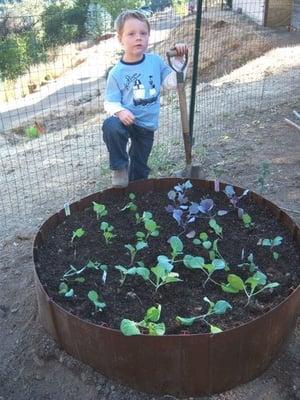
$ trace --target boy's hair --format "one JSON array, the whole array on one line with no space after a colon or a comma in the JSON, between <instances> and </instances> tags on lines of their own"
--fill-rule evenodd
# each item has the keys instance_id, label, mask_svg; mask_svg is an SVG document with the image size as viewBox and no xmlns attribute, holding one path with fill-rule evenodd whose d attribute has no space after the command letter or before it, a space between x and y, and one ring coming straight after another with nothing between
<instances>
[{"instance_id":1,"label":"boy's hair","mask_svg":"<svg viewBox=\"0 0 300 400\"><path fill-rule=\"evenodd\" d=\"M149 33L150 31L150 24L148 20L145 15L141 12L137 10L128 10L124 11L117 17L115 21L114 26L119 36L120 34L121 36L124 27L125 21L131 18L134 18L146 23Z\"/></svg>"}]
</instances>

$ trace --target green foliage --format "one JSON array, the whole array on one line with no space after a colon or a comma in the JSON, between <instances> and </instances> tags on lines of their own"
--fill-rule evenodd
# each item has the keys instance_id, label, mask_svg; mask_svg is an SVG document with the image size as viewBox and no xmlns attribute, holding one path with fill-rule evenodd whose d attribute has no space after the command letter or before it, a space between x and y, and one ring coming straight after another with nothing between
<instances>
[{"instance_id":1,"label":"green foliage","mask_svg":"<svg viewBox=\"0 0 300 400\"><path fill-rule=\"evenodd\" d=\"M220 315L225 314L227 310L231 310L232 306L228 302L224 300L220 300L215 303L211 301L206 297L202 298L209 304L209 308L207 312L207 313L198 316L192 317L183 317L177 316L176 319L181 325L190 326L195 322L198 321L202 321L206 323L206 324L210 326L210 330L213 334L222 332L222 330L216 326L212 325L206 321L206 318L212 315Z\"/></svg>"},{"instance_id":2,"label":"green foliage","mask_svg":"<svg viewBox=\"0 0 300 400\"><path fill-rule=\"evenodd\" d=\"M100 217L107 215L108 211L106 209L105 205L95 202L93 202L93 210L96 214L97 215L97 219L100 219Z\"/></svg>"},{"instance_id":3,"label":"green foliage","mask_svg":"<svg viewBox=\"0 0 300 400\"><path fill-rule=\"evenodd\" d=\"M137 275L141 276L144 280L148 280L150 275L150 271L146 268L142 266L138 267L125 268L124 266L118 265L114 267L119 271L121 276L120 281L121 286L124 284L127 277L129 275L134 276L132 275Z\"/></svg>"},{"instance_id":4,"label":"green foliage","mask_svg":"<svg viewBox=\"0 0 300 400\"><path fill-rule=\"evenodd\" d=\"M73 242L75 238L81 238L83 235L84 237L85 231L83 228L79 228L75 231L73 231L73 233L72 237L71 242Z\"/></svg>"},{"instance_id":5,"label":"green foliage","mask_svg":"<svg viewBox=\"0 0 300 400\"><path fill-rule=\"evenodd\" d=\"M15 34L11 34L0 40L0 77L2 80L6 79L10 79L12 80L23 74L29 66L29 61L27 53L27 44L25 38Z\"/></svg>"},{"instance_id":6,"label":"green foliage","mask_svg":"<svg viewBox=\"0 0 300 400\"><path fill-rule=\"evenodd\" d=\"M113 0L115 1L107 0L98 0L96 1L94 0L94 3L99 3L111 16L113 20L124 10L131 9L136 9L143 5L145 1L141 0Z\"/></svg>"},{"instance_id":7,"label":"green foliage","mask_svg":"<svg viewBox=\"0 0 300 400\"><path fill-rule=\"evenodd\" d=\"M121 322L120 329L122 333L126 336L140 335L142 333L140 329L145 330L149 335L154 336L160 336L164 335L165 331L165 323L156 323L159 321L161 313L161 306L159 303L156 308L154 305L147 310L143 320L139 322L137 322L127 319L123 319Z\"/></svg>"},{"instance_id":8,"label":"green foliage","mask_svg":"<svg viewBox=\"0 0 300 400\"><path fill-rule=\"evenodd\" d=\"M137 210L137 206L134 203L135 197L136 197L134 193L130 193L129 195L129 199L130 201L120 210L123 211L127 210L131 211L135 211Z\"/></svg>"},{"instance_id":9,"label":"green foliage","mask_svg":"<svg viewBox=\"0 0 300 400\"><path fill-rule=\"evenodd\" d=\"M97 292L92 290L88 292L88 297L90 301L94 304L95 308L95 312L104 311L102 310L106 307L106 303L104 302L99 301L99 296Z\"/></svg>"},{"instance_id":10,"label":"green foliage","mask_svg":"<svg viewBox=\"0 0 300 400\"><path fill-rule=\"evenodd\" d=\"M99 4L90 3L87 10L87 14L85 24L84 24L86 32L89 37L94 40L98 37L106 33L111 29L113 21L111 15Z\"/></svg>"},{"instance_id":11,"label":"green foliage","mask_svg":"<svg viewBox=\"0 0 300 400\"><path fill-rule=\"evenodd\" d=\"M73 289L68 287L68 286L65 282L61 282L59 286L59 294L67 298L73 297L74 295L74 291Z\"/></svg>"},{"instance_id":12,"label":"green foliage","mask_svg":"<svg viewBox=\"0 0 300 400\"><path fill-rule=\"evenodd\" d=\"M238 276L234 274L228 274L227 279L228 283L226 284L222 283L221 287L224 292L231 293L238 293L243 291L246 295L248 299L246 305L248 305L251 299L258 294L267 289L272 289L279 286L279 282L267 283L267 279L266 275L259 271L258 270L255 274L244 281Z\"/></svg>"},{"instance_id":13,"label":"green foliage","mask_svg":"<svg viewBox=\"0 0 300 400\"><path fill-rule=\"evenodd\" d=\"M70 23L70 14L72 10L68 9L63 5L50 4L48 7L46 7L42 15L42 27L44 31L44 42L47 47L52 47L65 44L71 42L78 37L78 25Z\"/></svg>"},{"instance_id":14,"label":"green foliage","mask_svg":"<svg viewBox=\"0 0 300 400\"><path fill-rule=\"evenodd\" d=\"M283 240L283 237L279 236L277 236L273 239L259 239L259 240L257 244L266 247L270 247L270 252L271 250L273 258L276 262L277 261L279 257L279 253L275 251L273 251L274 247L280 246Z\"/></svg>"},{"instance_id":15,"label":"green foliage","mask_svg":"<svg viewBox=\"0 0 300 400\"><path fill-rule=\"evenodd\" d=\"M100 228L103 232L103 234L105 241L107 245L111 243L112 239L118 235L114 234L113 233L114 227L106 222L104 221L103 221L100 226Z\"/></svg>"}]
</instances>

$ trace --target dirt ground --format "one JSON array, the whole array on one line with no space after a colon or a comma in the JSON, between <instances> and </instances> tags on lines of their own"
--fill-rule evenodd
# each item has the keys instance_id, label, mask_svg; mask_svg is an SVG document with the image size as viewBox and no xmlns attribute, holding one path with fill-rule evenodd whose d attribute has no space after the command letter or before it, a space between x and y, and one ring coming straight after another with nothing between
<instances>
[{"instance_id":1,"label":"dirt ground","mask_svg":"<svg viewBox=\"0 0 300 400\"><path fill-rule=\"evenodd\" d=\"M72 400L76 399L93 400L153 400L176 399L172 396L155 396L134 391L107 378L71 357L61 350L42 328L39 321L33 277L32 244L38 226L47 214L51 201L50 196L45 203L44 210L40 210L19 225L2 232L0 241L0 400ZM260 190L259 181L263 183L263 195L284 209L300 224L300 138L299 131L287 125L283 118L287 117L297 122L292 110L300 111L300 92L296 90L300 70L292 65L286 69L266 78L276 80L276 93L266 90L266 102L261 106L250 107L245 104L229 115L224 107L220 112L216 105L218 101L223 105L229 90L233 90L242 83L235 81L235 77L227 77L224 84L213 81L209 87L200 86L199 90L207 90L215 95L211 97L212 111L215 107L215 119L207 120L205 125L222 123L222 134L219 129L205 131L203 138L197 140L195 163L201 165L201 177L212 178L217 169L222 180L254 190ZM208 400L293 400L300 399L300 322L277 360L263 375L252 381L224 393L202 398ZM169 163L163 167L153 164L153 176L164 176L182 164L182 150L177 153L164 154ZM37 168L48 169L52 166L41 162L49 156L45 153L42 139L41 144L25 149L36 162L41 161ZM247 98L247 90L253 104L261 98L261 91L254 96L253 86L249 85L244 87L241 96ZM195 133L202 130L203 121L195 119ZM287 81L286 74L287 69L291 72L289 76L295 78L294 85L289 91L293 80ZM269 171L264 178L261 172L262 165ZM63 149L60 153L55 153L56 157L64 157ZM89 139L86 137L81 145L87 145ZM199 111L203 105L200 101L197 105ZM162 119L167 111L167 105L162 114ZM103 180L102 186L108 185L108 181ZM75 133L68 131L72 139ZM204 106L208 107L209 96ZM76 144L82 139L78 135ZM22 157L21 151L15 155ZM91 133L94 126L92 120Z\"/></svg>"}]
</instances>

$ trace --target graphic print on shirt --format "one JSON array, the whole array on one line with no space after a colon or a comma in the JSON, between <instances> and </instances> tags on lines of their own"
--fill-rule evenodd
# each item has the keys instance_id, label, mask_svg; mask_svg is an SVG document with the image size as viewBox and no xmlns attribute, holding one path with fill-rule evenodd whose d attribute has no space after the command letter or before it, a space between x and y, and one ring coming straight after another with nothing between
<instances>
[{"instance_id":1,"label":"graphic print on shirt","mask_svg":"<svg viewBox=\"0 0 300 400\"><path fill-rule=\"evenodd\" d=\"M140 79L135 79L133 87L133 102L135 106L141 105L145 106L152 103L156 102L158 98L158 94L156 90L152 75L149 75L149 80L147 85L147 89L146 89L144 84L142 83Z\"/></svg>"}]
</instances>

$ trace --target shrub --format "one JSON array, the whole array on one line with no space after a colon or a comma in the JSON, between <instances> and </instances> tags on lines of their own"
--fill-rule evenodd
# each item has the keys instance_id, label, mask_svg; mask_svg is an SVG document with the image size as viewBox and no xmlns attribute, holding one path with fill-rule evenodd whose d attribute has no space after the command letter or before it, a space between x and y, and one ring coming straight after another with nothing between
<instances>
[{"instance_id":1,"label":"shrub","mask_svg":"<svg viewBox=\"0 0 300 400\"><path fill-rule=\"evenodd\" d=\"M25 72L29 65L29 61L27 53L27 49L26 38L22 37L15 34L10 34L0 41L0 76L2 80L7 79L15 79L19 76Z\"/></svg>"},{"instance_id":2,"label":"shrub","mask_svg":"<svg viewBox=\"0 0 300 400\"><path fill-rule=\"evenodd\" d=\"M42 24L44 32L44 40L46 47L52 47L58 45L62 45L73 41L78 35L78 29L77 25L68 23L69 15L70 10L65 8L66 7L62 5L60 6L53 4L46 8L42 16Z\"/></svg>"},{"instance_id":3,"label":"shrub","mask_svg":"<svg viewBox=\"0 0 300 400\"><path fill-rule=\"evenodd\" d=\"M87 11L87 16L85 24L85 29L88 36L94 40L98 37L109 31L112 25L112 18L110 14L99 4L90 4Z\"/></svg>"}]
</instances>

